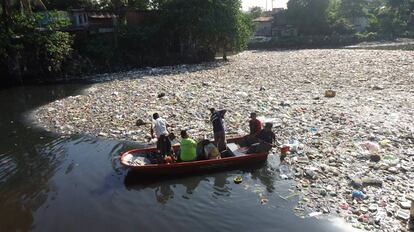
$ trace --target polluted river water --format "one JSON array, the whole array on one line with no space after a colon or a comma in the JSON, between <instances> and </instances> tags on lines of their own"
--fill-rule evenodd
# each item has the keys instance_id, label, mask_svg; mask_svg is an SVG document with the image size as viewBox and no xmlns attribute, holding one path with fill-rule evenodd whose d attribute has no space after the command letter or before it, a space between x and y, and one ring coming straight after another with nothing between
<instances>
[{"instance_id":1,"label":"polluted river water","mask_svg":"<svg viewBox=\"0 0 414 232\"><path fill-rule=\"evenodd\" d=\"M391 231L405 225L398 216L400 204L405 202L404 196L414 189L410 180L412 176L412 107L414 70L412 65L414 54L406 51L318 50L276 52L245 52L236 56L228 63L141 70L95 77L103 83L88 85L72 85L17 88L1 91L2 114L0 124L2 130L0 150L0 201L1 231L32 231L117 230L201 230L226 231L231 230L252 231L347 231L361 229ZM252 170L238 170L198 176L141 183L128 183L128 172L118 163L119 154L133 147L142 147L148 129L133 127L136 119L148 120L149 112L159 111L180 128L189 128L192 134L198 137L209 132L205 109L212 105L231 110L226 122L229 134L241 134L246 131L245 121L251 109L274 122L277 136L282 143L291 142L303 152L293 152L284 165L280 165L278 156L272 154L265 165ZM361 201L349 198L358 182L375 175L380 178L382 186L367 186L362 189L367 198ZM375 154L364 148L368 141L382 145ZM185 109L185 105L195 107L199 112L188 110L186 114L172 113L168 109ZM328 87L337 91L337 97L326 99L323 93ZM389 209L390 215L377 222L375 216ZM361 221L359 215L370 215L375 221ZM369 155L380 155L381 162L371 162ZM243 182L239 185L232 182L236 176L243 176ZM390 164L389 159L396 161Z\"/></svg>"},{"instance_id":2,"label":"polluted river water","mask_svg":"<svg viewBox=\"0 0 414 232\"><path fill-rule=\"evenodd\" d=\"M269 158L269 162L258 169L239 171L232 171L182 178L161 180L145 183L126 183L127 173L119 164L118 159L120 153L134 147L140 147L140 144L94 137L89 135L63 136L59 134L47 132L35 124L30 117L32 110L43 104L79 93L86 86L72 85L50 86L16 88L0 91L1 106L4 110L0 117L1 140L0 149L0 231L131 231L139 229L145 231L234 231L304 231L341 231L328 220L304 219L297 218L292 209L298 199L283 200L279 195L284 196L291 194L286 190L292 185L292 181L283 181L279 179L277 171L278 160L274 157ZM233 183L234 176L243 176L243 182L240 186ZM261 199L269 199L267 204L261 203Z\"/></svg>"}]
</instances>

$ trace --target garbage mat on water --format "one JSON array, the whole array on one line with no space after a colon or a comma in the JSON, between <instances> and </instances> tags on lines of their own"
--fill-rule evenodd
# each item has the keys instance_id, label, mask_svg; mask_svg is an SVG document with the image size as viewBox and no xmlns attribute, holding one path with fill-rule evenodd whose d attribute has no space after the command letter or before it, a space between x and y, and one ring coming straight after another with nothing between
<instances>
[{"instance_id":1,"label":"garbage mat on water","mask_svg":"<svg viewBox=\"0 0 414 232\"><path fill-rule=\"evenodd\" d=\"M346 176L357 176L361 178L374 177L381 181L383 185L360 186L368 198L357 203L369 210L370 200L385 202L386 206L377 208L378 213L384 208L389 210L379 224L359 222L355 217L353 209L343 210L339 216L353 219L348 221L355 226L374 231L402 230L405 225L396 214L400 206L398 192L413 191L414 168L413 133L413 117L414 87L412 83L414 76L414 57L411 51L394 51L313 49L282 52L244 52L231 57L229 62L153 68L99 75L92 77L102 83L95 84L78 95L54 101L35 110L33 114L35 119L49 130L65 134L84 133L112 139L145 142L145 138L151 138L148 126L135 126L137 118L150 123L152 113L157 112L170 123L175 125L175 132L185 128L192 138L213 138L208 108L229 109L224 119L227 137L249 134L248 116L255 111L260 117L272 119L278 141L285 141L293 138L303 145L303 153L292 152L283 162L295 170L293 177L297 183L291 188L304 193L294 211L301 212L322 212L327 215L335 214L338 202L345 202L349 205L354 205L351 195L352 189ZM361 159L361 155L370 155L378 152L382 159L377 162L371 162L367 159ZM335 98L325 98L323 93L326 89L336 91ZM354 145L365 141L378 144L368 148ZM311 166L316 178L308 178L305 173ZM373 91L371 86L387 86L383 90ZM326 196L320 196L321 188L326 190ZM159 93L166 93L162 98L158 98Z\"/></svg>"}]
</instances>

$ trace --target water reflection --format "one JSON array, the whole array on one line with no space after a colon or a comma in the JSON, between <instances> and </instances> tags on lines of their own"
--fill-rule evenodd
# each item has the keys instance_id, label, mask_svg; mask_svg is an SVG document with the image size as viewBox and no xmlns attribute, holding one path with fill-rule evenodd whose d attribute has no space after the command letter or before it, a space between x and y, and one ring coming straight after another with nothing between
<instances>
[{"instance_id":1,"label":"water reflection","mask_svg":"<svg viewBox=\"0 0 414 232\"><path fill-rule=\"evenodd\" d=\"M142 191L150 189L154 192L155 198L158 203L164 205L174 198L178 188L185 187L185 193L182 198L187 199L191 199L193 195L202 182L207 183L203 185L203 191L209 193L213 198L218 199L225 197L230 197L233 192L234 186L237 186L232 180L237 176L243 176L244 182L238 186L238 189L244 189L244 191L249 191L257 193L258 189L260 189L261 195L266 194L271 194L275 189L274 184L276 179L276 175L271 174L268 165L260 165L254 166L248 169L206 174L196 174L192 176L178 176L150 178L151 177L144 177L133 172L128 172L124 180L124 184L128 191ZM260 184L256 184L258 179ZM252 187L254 182L256 187ZM211 186L206 190L206 186ZM258 185L265 187L257 187Z\"/></svg>"},{"instance_id":2,"label":"water reflection","mask_svg":"<svg viewBox=\"0 0 414 232\"><path fill-rule=\"evenodd\" d=\"M65 141L47 132L30 127L26 113L40 105L70 95L75 94L79 87L78 85L74 86L67 85L65 86L22 87L3 90L0 91L0 107L3 111L0 115L0 206L0 231L27 231L32 228L33 220L33 212L45 203L48 197L56 194L53 184L48 183L54 174L61 161L63 152L62 145Z\"/></svg>"},{"instance_id":3,"label":"water reflection","mask_svg":"<svg viewBox=\"0 0 414 232\"><path fill-rule=\"evenodd\" d=\"M230 196L231 192L231 187L228 185L231 183L228 179L229 175L228 176L227 172L221 172L223 173L218 173L216 174L212 177L214 185L214 188L213 197L216 198L224 196Z\"/></svg>"},{"instance_id":4,"label":"water reflection","mask_svg":"<svg viewBox=\"0 0 414 232\"><path fill-rule=\"evenodd\" d=\"M268 157L267 163L265 168L256 168L251 170L251 178L254 180L258 180L265 186L266 186L267 191L270 193L274 192L275 190L274 184L276 180L279 180L279 174L278 169L279 171L280 160L279 156L272 154L271 153Z\"/></svg>"},{"instance_id":5,"label":"water reflection","mask_svg":"<svg viewBox=\"0 0 414 232\"><path fill-rule=\"evenodd\" d=\"M0 176L6 176L0 188L0 204L4 210L0 210L0 228L6 228L1 231L14 231L18 230L27 231L33 222L33 217L32 212L38 209L46 201L48 197L56 194L55 189L48 183L50 178L55 174L56 169L60 163L64 153L62 145L65 141L61 139L56 139L42 146L38 145L34 147L26 152L20 149L8 154L2 156L2 161L7 160L9 161L0 163ZM11 166L10 162L14 163ZM9 170L12 166L12 171Z\"/></svg>"},{"instance_id":6,"label":"water reflection","mask_svg":"<svg viewBox=\"0 0 414 232\"><path fill-rule=\"evenodd\" d=\"M0 211L0 231L80 231L86 228L91 231L112 231L149 230L164 231L170 230L199 231L249 231L282 228L278 231L300 231L305 228L311 231L322 231L317 223L300 221L292 212L292 205L276 196L285 188L278 183L277 165L270 156L267 165L247 170L238 170L159 180L131 177L119 163L119 154L123 151L142 145L97 138L83 135L64 137L33 127L28 124L24 115L36 106L66 96L74 94L79 87L66 86L62 87L51 86L19 88L0 92L0 107L8 111L0 115ZM232 179L237 176L243 176L244 182L237 186ZM260 197L269 198L269 205L260 205Z\"/></svg>"},{"instance_id":7,"label":"water reflection","mask_svg":"<svg viewBox=\"0 0 414 232\"><path fill-rule=\"evenodd\" d=\"M144 177L144 178L137 174L129 171L127 175L126 175L124 183L128 191L139 191L147 189L151 189L154 191L155 197L158 203L162 204L166 204L169 200L174 198L174 189L178 186L185 186L185 191L188 195L183 197L189 199L202 180L206 181L207 179L205 177L201 176L188 177L184 176L166 177L162 178L158 177Z\"/></svg>"},{"instance_id":8,"label":"water reflection","mask_svg":"<svg viewBox=\"0 0 414 232\"><path fill-rule=\"evenodd\" d=\"M14 160L12 156L11 157L10 152L0 155L0 184L4 182L5 182L17 172L17 164Z\"/></svg>"}]
</instances>

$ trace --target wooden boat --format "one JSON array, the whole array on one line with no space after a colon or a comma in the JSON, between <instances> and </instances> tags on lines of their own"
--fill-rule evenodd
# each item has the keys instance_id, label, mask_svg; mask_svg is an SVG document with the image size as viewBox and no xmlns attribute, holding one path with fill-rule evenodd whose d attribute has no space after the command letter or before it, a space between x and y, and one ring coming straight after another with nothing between
<instances>
[{"instance_id":1,"label":"wooden boat","mask_svg":"<svg viewBox=\"0 0 414 232\"><path fill-rule=\"evenodd\" d=\"M234 156L217 159L192 161L188 162L178 162L167 164L168 163L158 164L152 164L147 160L145 163L145 155L156 152L156 148L136 149L130 150L122 154L120 158L121 164L127 167L135 173L152 176L174 175L216 171L217 170L226 170L235 169L252 166L265 162L268 156L268 152L264 153L248 154L244 153L249 149L245 147L241 147L233 152ZM242 138L227 139L228 143L238 143ZM179 149L179 145L174 145L173 148L175 152ZM141 158L138 163L133 160L139 157Z\"/></svg>"}]
</instances>

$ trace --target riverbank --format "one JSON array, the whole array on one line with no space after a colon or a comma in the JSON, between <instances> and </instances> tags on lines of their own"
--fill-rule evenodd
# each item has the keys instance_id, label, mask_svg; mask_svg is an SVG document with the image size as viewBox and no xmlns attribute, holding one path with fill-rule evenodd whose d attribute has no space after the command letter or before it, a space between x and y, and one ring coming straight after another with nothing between
<instances>
[{"instance_id":1,"label":"riverbank","mask_svg":"<svg viewBox=\"0 0 414 232\"><path fill-rule=\"evenodd\" d=\"M249 43L249 49L269 50L298 49L340 49L344 48L349 49L363 49L386 50L414 50L414 39L410 38L397 38L395 39L378 37L374 34L368 34L364 35L360 34L352 35L343 35L321 36L316 35L312 36L280 37L282 38L258 37Z\"/></svg>"},{"instance_id":2,"label":"riverbank","mask_svg":"<svg viewBox=\"0 0 414 232\"><path fill-rule=\"evenodd\" d=\"M286 162L290 165L293 173L286 172L284 177L297 179L297 187L291 190L302 197L295 211L300 215L306 215L313 210L326 215L339 215L356 227L380 231L394 231L406 226L402 213L406 212L406 195L413 191L414 128L412 123L414 96L414 51L336 50L300 50L279 52L249 51L233 56L229 62L179 66L96 76L101 82L87 89L83 94L55 101L36 110L33 114L40 124L49 130L65 134L83 133L104 137L145 142L150 126L135 127L135 122L138 118L149 122L153 112L158 112L175 126L176 135L182 129L187 129L194 138L212 137L208 116L208 107L225 108L230 111L225 119L229 136L245 134L247 130L248 113L255 111L267 120L274 122L278 140L282 142L292 139L297 140L304 146L302 154L289 156ZM359 144L367 141L380 143L380 162L370 161L370 154ZM374 178L382 184L359 186L358 179ZM363 201L350 198L352 190L363 189L365 197ZM336 91L335 98L325 98L324 93L328 88Z\"/></svg>"}]
</instances>

